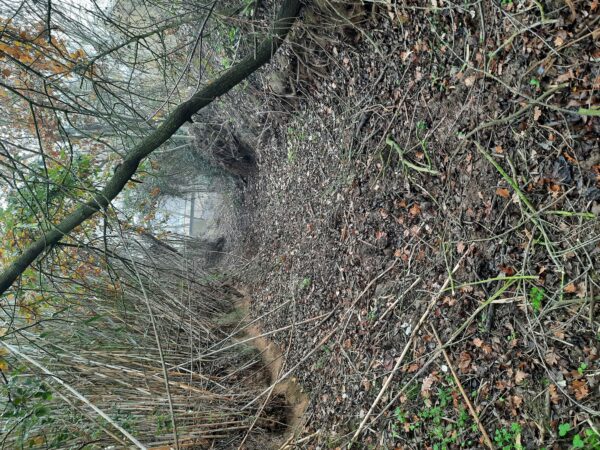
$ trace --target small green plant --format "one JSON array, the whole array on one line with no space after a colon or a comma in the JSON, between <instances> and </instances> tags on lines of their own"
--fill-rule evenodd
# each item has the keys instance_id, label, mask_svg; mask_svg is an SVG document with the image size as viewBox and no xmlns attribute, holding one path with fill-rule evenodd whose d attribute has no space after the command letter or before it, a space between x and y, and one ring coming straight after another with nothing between
<instances>
[{"instance_id":1,"label":"small green plant","mask_svg":"<svg viewBox=\"0 0 600 450\"><path fill-rule=\"evenodd\" d=\"M292 149L288 149L287 156L287 160L289 164L291 164L295 163L296 159L296 154Z\"/></svg>"},{"instance_id":2,"label":"small green plant","mask_svg":"<svg viewBox=\"0 0 600 450\"><path fill-rule=\"evenodd\" d=\"M541 85L539 80L535 78L532 78L529 83L529 84L537 89L540 89Z\"/></svg>"},{"instance_id":3,"label":"small green plant","mask_svg":"<svg viewBox=\"0 0 600 450\"><path fill-rule=\"evenodd\" d=\"M300 283L299 288L302 290L308 289L311 285L311 278L307 277L305 277Z\"/></svg>"},{"instance_id":4,"label":"small green plant","mask_svg":"<svg viewBox=\"0 0 600 450\"><path fill-rule=\"evenodd\" d=\"M572 447L575 449L579 449L600 450L600 436L595 430L591 428L587 428L580 434L579 433L574 436L572 440Z\"/></svg>"},{"instance_id":5,"label":"small green plant","mask_svg":"<svg viewBox=\"0 0 600 450\"><path fill-rule=\"evenodd\" d=\"M465 408L461 407L460 409L458 418L457 423L460 428L465 428L470 418L469 414Z\"/></svg>"},{"instance_id":6,"label":"small green plant","mask_svg":"<svg viewBox=\"0 0 600 450\"><path fill-rule=\"evenodd\" d=\"M417 131L423 131L428 129L427 125L425 121L419 121L418 123L417 121L416 127Z\"/></svg>"},{"instance_id":7,"label":"small green plant","mask_svg":"<svg viewBox=\"0 0 600 450\"><path fill-rule=\"evenodd\" d=\"M300 141L304 141L306 138L304 131L302 129L298 129L294 127L288 127L287 130L288 135L292 138L294 138Z\"/></svg>"},{"instance_id":8,"label":"small green plant","mask_svg":"<svg viewBox=\"0 0 600 450\"><path fill-rule=\"evenodd\" d=\"M17 367L9 372L5 366L2 371L4 382L0 384L0 430L8 434L2 436L6 440L10 434L15 446L10 448L36 448L44 442L44 437L39 433L40 427L46 427L54 432L48 444L54 444L66 430L54 418L53 414L52 393L49 386L41 379L31 376L25 367Z\"/></svg>"},{"instance_id":9,"label":"small green plant","mask_svg":"<svg viewBox=\"0 0 600 450\"><path fill-rule=\"evenodd\" d=\"M558 428L558 433L560 437L565 437L571 429L571 427L569 423L561 423Z\"/></svg>"},{"instance_id":10,"label":"small green plant","mask_svg":"<svg viewBox=\"0 0 600 450\"><path fill-rule=\"evenodd\" d=\"M156 416L156 432L159 434L172 432L172 423L169 416L164 414L159 414L161 415Z\"/></svg>"},{"instance_id":11,"label":"small green plant","mask_svg":"<svg viewBox=\"0 0 600 450\"><path fill-rule=\"evenodd\" d=\"M407 419L406 414L402 411L400 407L397 407L394 411L394 416L398 422L403 423L401 424L406 423Z\"/></svg>"},{"instance_id":12,"label":"small green plant","mask_svg":"<svg viewBox=\"0 0 600 450\"><path fill-rule=\"evenodd\" d=\"M577 370L580 375L583 375L584 371L588 368L588 365L584 362L582 362L579 366Z\"/></svg>"},{"instance_id":13,"label":"small green plant","mask_svg":"<svg viewBox=\"0 0 600 450\"><path fill-rule=\"evenodd\" d=\"M520 436L522 430L521 426L517 423L512 423L510 428L504 428L496 429L494 435L494 441L498 448L502 450L522 450L523 446L516 442L518 436Z\"/></svg>"},{"instance_id":14,"label":"small green plant","mask_svg":"<svg viewBox=\"0 0 600 450\"><path fill-rule=\"evenodd\" d=\"M451 399L452 401L451 391L446 389L442 387L443 388L439 388L438 393L439 407L444 408L451 403Z\"/></svg>"},{"instance_id":15,"label":"small green plant","mask_svg":"<svg viewBox=\"0 0 600 450\"><path fill-rule=\"evenodd\" d=\"M533 311L538 313L541 309L545 293L544 289L534 286L530 289L529 296L530 301Z\"/></svg>"},{"instance_id":16,"label":"small green plant","mask_svg":"<svg viewBox=\"0 0 600 450\"><path fill-rule=\"evenodd\" d=\"M583 440L578 433L573 437L572 446L573 444L573 448L584 448L585 444Z\"/></svg>"},{"instance_id":17,"label":"small green plant","mask_svg":"<svg viewBox=\"0 0 600 450\"><path fill-rule=\"evenodd\" d=\"M438 387L436 391L431 391L426 404L421 406L414 414L410 414L399 406L394 410L392 423L390 428L392 437L399 439L402 435L401 430L406 433L416 433L424 438L428 444L428 448L435 450L447 450L460 447L471 446L467 438L470 434L479 432L477 426L471 422L469 414L465 408L455 409L453 399L456 394L452 385L444 384ZM453 416L457 417L455 421L447 419ZM474 425L475 431L471 430ZM418 392L416 396L420 397Z\"/></svg>"}]
</instances>

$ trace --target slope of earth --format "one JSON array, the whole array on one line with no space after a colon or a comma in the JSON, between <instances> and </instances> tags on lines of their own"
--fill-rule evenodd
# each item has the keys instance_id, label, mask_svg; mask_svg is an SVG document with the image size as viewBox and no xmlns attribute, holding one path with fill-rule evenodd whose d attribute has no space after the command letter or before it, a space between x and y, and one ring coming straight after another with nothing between
<instances>
[{"instance_id":1,"label":"slope of earth","mask_svg":"<svg viewBox=\"0 0 600 450\"><path fill-rule=\"evenodd\" d=\"M315 2L276 63L278 72L266 81L264 127L259 148L260 173L250 186L247 207L253 210L247 237L247 256L252 260L244 282L253 286L253 312L263 318L264 327L285 350L284 371L297 378L310 397L304 432L297 436L297 448L347 448L354 439L357 448L599 448L599 323L595 306L600 298L600 172L598 92L600 85L598 2L594 1L540 3L534 0L496 3L407 2L414 6L353 5L333 10Z\"/></svg>"}]
</instances>

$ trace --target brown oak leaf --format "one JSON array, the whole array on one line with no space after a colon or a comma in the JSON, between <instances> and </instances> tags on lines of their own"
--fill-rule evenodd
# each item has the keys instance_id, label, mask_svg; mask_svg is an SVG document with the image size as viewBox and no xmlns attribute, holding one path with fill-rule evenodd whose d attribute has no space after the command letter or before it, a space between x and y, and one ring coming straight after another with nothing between
<instances>
[{"instance_id":1,"label":"brown oak leaf","mask_svg":"<svg viewBox=\"0 0 600 450\"><path fill-rule=\"evenodd\" d=\"M559 361L559 357L558 356L553 350L549 350L545 355L544 360L550 365L557 365Z\"/></svg>"},{"instance_id":2,"label":"brown oak leaf","mask_svg":"<svg viewBox=\"0 0 600 450\"><path fill-rule=\"evenodd\" d=\"M520 384L530 375L525 372L519 369L518 369L515 374L515 382L518 384Z\"/></svg>"},{"instance_id":3,"label":"brown oak leaf","mask_svg":"<svg viewBox=\"0 0 600 450\"><path fill-rule=\"evenodd\" d=\"M575 396L577 400L581 400L589 395L589 389L587 385L587 381L584 379L580 379L582 380L574 380L572 384L572 387L575 394Z\"/></svg>"},{"instance_id":4,"label":"brown oak leaf","mask_svg":"<svg viewBox=\"0 0 600 450\"><path fill-rule=\"evenodd\" d=\"M468 352L464 351L460 353L459 358L458 366L462 372L469 372L472 361L472 357Z\"/></svg>"}]
</instances>

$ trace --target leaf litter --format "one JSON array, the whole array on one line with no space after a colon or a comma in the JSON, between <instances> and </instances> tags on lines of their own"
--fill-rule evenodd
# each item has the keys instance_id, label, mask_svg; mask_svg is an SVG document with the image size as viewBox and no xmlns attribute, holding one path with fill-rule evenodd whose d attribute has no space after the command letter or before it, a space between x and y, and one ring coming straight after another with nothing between
<instances>
[{"instance_id":1,"label":"leaf litter","mask_svg":"<svg viewBox=\"0 0 600 450\"><path fill-rule=\"evenodd\" d=\"M581 110L596 110L600 72L596 30L598 25L597 2L546 3L516 1L467 5L445 2L355 6L356 18L336 21L321 1L306 10L303 22L273 66L290 80L289 95L273 96L266 85L259 150L260 172L245 191L249 228L245 235L246 257L253 262L242 276L253 288L253 312L258 316L285 305L270 314L264 331L299 324L273 337L287 352L286 368L303 361L293 374L312 399L303 426L295 436L298 448L348 448L352 439L362 448L488 448L483 431L501 448L561 448L593 442L600 402L598 386L599 321L596 312L600 286L599 155L600 118ZM410 338L419 318L447 280L446 286L411 343ZM407 343L410 351L387 390L382 390ZM430 327L436 330L452 365L446 363ZM475 413L471 413L459 391L465 390ZM363 429L360 423L376 401L376 406ZM325 321L302 322L331 311ZM310 279L309 288L299 289L303 279ZM485 148L494 165L476 147Z\"/></svg>"}]
</instances>

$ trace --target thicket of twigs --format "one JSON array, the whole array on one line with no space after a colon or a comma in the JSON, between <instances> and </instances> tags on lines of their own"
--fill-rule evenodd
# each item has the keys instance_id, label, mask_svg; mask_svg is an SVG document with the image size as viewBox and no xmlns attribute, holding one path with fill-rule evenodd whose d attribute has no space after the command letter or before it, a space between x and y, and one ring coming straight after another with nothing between
<instances>
[{"instance_id":1,"label":"thicket of twigs","mask_svg":"<svg viewBox=\"0 0 600 450\"><path fill-rule=\"evenodd\" d=\"M249 432L248 445L265 431L281 429L284 411L276 398L262 412L262 417L254 421L261 402L252 402L265 387L268 380L258 353L250 344L239 342L243 336L243 316L235 308L236 296L230 289L200 267L187 239L159 243L142 238L134 231L107 238L107 246L102 248L61 247L47 261L46 271L56 271L64 252L83 263L71 279L56 277L38 291L35 315L12 314L16 331L2 339L4 358L2 395L3 433L2 448L105 448L111 445L145 447L176 446L176 440L180 448L231 448Z\"/></svg>"}]
</instances>

